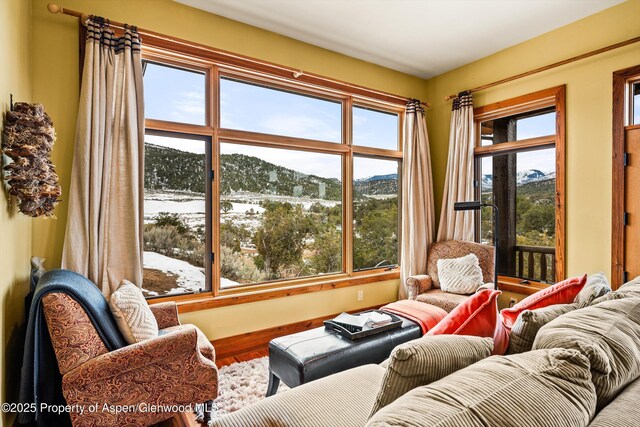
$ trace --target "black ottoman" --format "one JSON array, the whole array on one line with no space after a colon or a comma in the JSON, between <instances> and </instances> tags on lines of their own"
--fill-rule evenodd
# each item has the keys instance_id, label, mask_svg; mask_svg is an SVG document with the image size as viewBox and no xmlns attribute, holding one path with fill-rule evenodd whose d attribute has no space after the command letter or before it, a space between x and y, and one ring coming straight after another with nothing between
<instances>
[{"instance_id":1,"label":"black ottoman","mask_svg":"<svg viewBox=\"0 0 640 427\"><path fill-rule=\"evenodd\" d=\"M269 384L266 395L270 396L276 393L281 379L288 387L293 387L339 372L359 366L369 364L378 364L385 360L396 346L422 336L421 329L418 324L408 319L404 319L401 327L353 341L343 337L338 332L327 330L323 327L273 339L269 344Z\"/></svg>"}]
</instances>

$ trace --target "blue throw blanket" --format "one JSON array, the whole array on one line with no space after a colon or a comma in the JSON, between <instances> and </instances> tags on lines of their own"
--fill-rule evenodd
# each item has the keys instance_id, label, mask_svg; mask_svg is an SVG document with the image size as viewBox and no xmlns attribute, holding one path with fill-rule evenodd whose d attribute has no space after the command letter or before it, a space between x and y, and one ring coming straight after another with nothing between
<instances>
[{"instance_id":1,"label":"blue throw blanket","mask_svg":"<svg viewBox=\"0 0 640 427\"><path fill-rule=\"evenodd\" d=\"M29 311L22 368L21 372L20 403L36 403L36 412L23 412L18 415L17 423L23 424L37 423L38 426L51 426L62 427L71 424L68 412L59 415L49 411L40 411L41 404L66 405L61 386L62 381L53 347L50 338L42 306L42 297L51 292L65 293L79 303L89 317L108 350L112 351L127 345L118 328L105 298L95 284L79 274L65 270L53 270L46 273L41 277L35 290Z\"/></svg>"}]
</instances>

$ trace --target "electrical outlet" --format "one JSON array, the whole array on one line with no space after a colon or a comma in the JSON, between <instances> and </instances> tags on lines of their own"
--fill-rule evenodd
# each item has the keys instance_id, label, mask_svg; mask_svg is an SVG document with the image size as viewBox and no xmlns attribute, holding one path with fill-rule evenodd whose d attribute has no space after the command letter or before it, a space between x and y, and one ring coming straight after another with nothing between
<instances>
[{"instance_id":1,"label":"electrical outlet","mask_svg":"<svg viewBox=\"0 0 640 427\"><path fill-rule=\"evenodd\" d=\"M363 301L364 297L364 291L362 290L358 290L357 295L357 301Z\"/></svg>"},{"instance_id":2,"label":"electrical outlet","mask_svg":"<svg viewBox=\"0 0 640 427\"><path fill-rule=\"evenodd\" d=\"M518 303L518 300L516 298L512 297L511 297L509 301L509 306L510 308L514 306L514 305Z\"/></svg>"}]
</instances>

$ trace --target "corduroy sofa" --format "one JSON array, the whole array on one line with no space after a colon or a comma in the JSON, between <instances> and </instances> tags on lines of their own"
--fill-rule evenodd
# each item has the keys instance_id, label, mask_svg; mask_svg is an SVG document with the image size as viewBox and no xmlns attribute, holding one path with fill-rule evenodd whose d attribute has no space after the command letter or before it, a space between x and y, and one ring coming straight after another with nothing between
<instances>
[{"instance_id":1,"label":"corduroy sofa","mask_svg":"<svg viewBox=\"0 0 640 427\"><path fill-rule=\"evenodd\" d=\"M406 356L397 356L400 346L395 349L391 360L379 365L366 365L327 377L275 395L217 420L214 425L220 427L273 426L311 427L340 426L465 427L469 426L528 427L546 426L575 427L640 427L640 277L618 289L592 301L589 305L569 311L552 320L536 332L531 351L503 356L484 357L459 370L449 360L460 360L464 355L447 348L448 362L451 372L442 372L439 380L416 387L380 408L380 392L387 386L394 357L401 359ZM433 337L423 337L412 343L433 345Z\"/></svg>"}]
</instances>

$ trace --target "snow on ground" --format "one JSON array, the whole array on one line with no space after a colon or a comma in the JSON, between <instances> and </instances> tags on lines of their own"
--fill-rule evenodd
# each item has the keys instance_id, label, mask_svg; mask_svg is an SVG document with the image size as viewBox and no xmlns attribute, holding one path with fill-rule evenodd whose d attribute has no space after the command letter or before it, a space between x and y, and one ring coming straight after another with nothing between
<instances>
[{"instance_id":1,"label":"snow on ground","mask_svg":"<svg viewBox=\"0 0 640 427\"><path fill-rule=\"evenodd\" d=\"M196 292L205 288L205 276L204 269L194 266L184 261L172 258L153 252L145 251L143 254L143 264L144 268L153 269L157 270L177 276L177 282L179 288L170 290L169 294L179 293L192 291Z\"/></svg>"},{"instance_id":2,"label":"snow on ground","mask_svg":"<svg viewBox=\"0 0 640 427\"><path fill-rule=\"evenodd\" d=\"M220 289L225 289L235 287L241 284L238 284L240 283L224 278L220 277Z\"/></svg>"},{"instance_id":3,"label":"snow on ground","mask_svg":"<svg viewBox=\"0 0 640 427\"><path fill-rule=\"evenodd\" d=\"M172 258L154 252L144 251L143 264L144 268L157 270L177 276L177 283L180 287L171 290L166 294L174 294L194 291L195 292L205 289L205 273L204 269L190 264L184 261ZM238 285L238 283L221 277L221 288L230 288Z\"/></svg>"},{"instance_id":4,"label":"snow on ground","mask_svg":"<svg viewBox=\"0 0 640 427\"><path fill-rule=\"evenodd\" d=\"M169 200L145 199L144 207L145 215L153 216L161 212L166 212L182 214L195 214L199 213L203 215L205 214L205 201L204 197L199 199L193 199L181 201Z\"/></svg>"},{"instance_id":5,"label":"snow on ground","mask_svg":"<svg viewBox=\"0 0 640 427\"><path fill-rule=\"evenodd\" d=\"M263 213L265 209L257 204L245 203L240 203L232 202L232 209L228 213L242 214L246 214L246 212L252 209L256 213Z\"/></svg>"}]
</instances>

